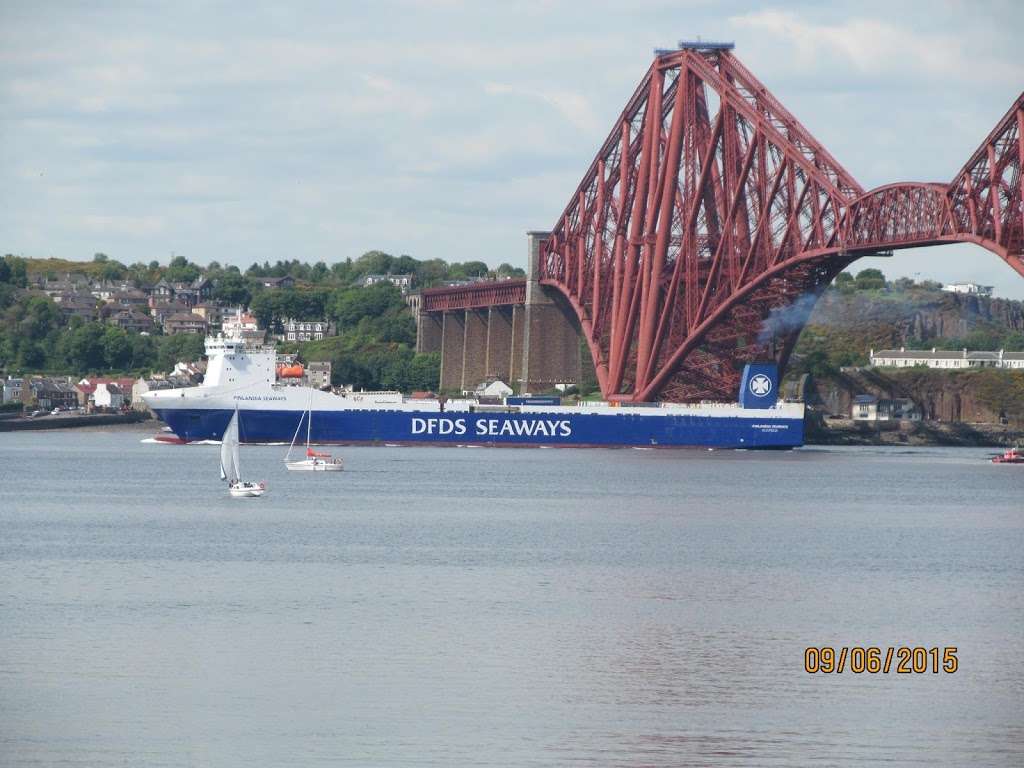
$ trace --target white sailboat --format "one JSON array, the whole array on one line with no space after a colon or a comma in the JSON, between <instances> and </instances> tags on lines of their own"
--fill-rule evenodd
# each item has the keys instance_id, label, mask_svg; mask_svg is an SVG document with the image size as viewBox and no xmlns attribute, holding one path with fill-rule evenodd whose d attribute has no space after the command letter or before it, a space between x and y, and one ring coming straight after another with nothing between
<instances>
[{"instance_id":1,"label":"white sailboat","mask_svg":"<svg viewBox=\"0 0 1024 768\"><path fill-rule=\"evenodd\" d=\"M237 406L222 437L220 463L220 471L221 479L227 481L229 492L232 497L258 497L264 495L266 488L265 482L246 482L241 480L240 472L238 412Z\"/></svg>"},{"instance_id":2,"label":"white sailboat","mask_svg":"<svg viewBox=\"0 0 1024 768\"><path fill-rule=\"evenodd\" d=\"M284 461L287 469L291 471L341 471L343 467L343 459L333 457L328 453L320 453L313 451L310 445L312 414L312 393L311 393L308 407L298 424ZM289 460L302 424L303 420L306 420L307 430L305 459Z\"/></svg>"}]
</instances>

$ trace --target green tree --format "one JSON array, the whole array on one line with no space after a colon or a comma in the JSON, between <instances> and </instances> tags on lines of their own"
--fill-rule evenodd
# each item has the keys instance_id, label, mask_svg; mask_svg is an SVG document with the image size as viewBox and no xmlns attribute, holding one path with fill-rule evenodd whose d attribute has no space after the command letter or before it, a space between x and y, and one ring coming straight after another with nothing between
<instances>
[{"instance_id":1,"label":"green tree","mask_svg":"<svg viewBox=\"0 0 1024 768\"><path fill-rule=\"evenodd\" d=\"M857 273L855 280L857 290L880 290L885 288L886 284L884 275L880 270L873 268L868 268Z\"/></svg>"},{"instance_id":2,"label":"green tree","mask_svg":"<svg viewBox=\"0 0 1024 768\"><path fill-rule=\"evenodd\" d=\"M103 355L107 368L122 370L128 368L132 360L132 346L125 331L114 326L108 326L101 339L103 350Z\"/></svg>"},{"instance_id":3,"label":"green tree","mask_svg":"<svg viewBox=\"0 0 1024 768\"><path fill-rule=\"evenodd\" d=\"M439 387L441 358L440 353L416 354L410 363L409 370L408 391L436 391Z\"/></svg>"},{"instance_id":4,"label":"green tree","mask_svg":"<svg viewBox=\"0 0 1024 768\"><path fill-rule=\"evenodd\" d=\"M156 361L156 343L154 337L150 336L144 336L137 334L130 334L128 338L131 351L130 362L131 369L145 369L152 368Z\"/></svg>"},{"instance_id":5,"label":"green tree","mask_svg":"<svg viewBox=\"0 0 1024 768\"><path fill-rule=\"evenodd\" d=\"M280 291L261 291L253 296L249 304L250 311L255 317L261 328L270 328L277 325L281 316L278 296Z\"/></svg>"},{"instance_id":6,"label":"green tree","mask_svg":"<svg viewBox=\"0 0 1024 768\"><path fill-rule=\"evenodd\" d=\"M24 288L27 284L27 264L25 259L8 253L4 258L10 272L7 282L17 287Z\"/></svg>"},{"instance_id":7,"label":"green tree","mask_svg":"<svg viewBox=\"0 0 1024 768\"><path fill-rule=\"evenodd\" d=\"M105 326L91 321L70 330L61 337L61 351L66 365L72 370L80 374L85 374L103 369L106 363L104 345L103 341L106 330Z\"/></svg>"},{"instance_id":8,"label":"green tree","mask_svg":"<svg viewBox=\"0 0 1024 768\"><path fill-rule=\"evenodd\" d=\"M177 256L172 259L168 268L165 273L166 279L173 282L183 282L190 283L195 281L202 273L201 268L197 265L191 263L183 256Z\"/></svg>"},{"instance_id":9,"label":"green tree","mask_svg":"<svg viewBox=\"0 0 1024 768\"><path fill-rule=\"evenodd\" d=\"M215 299L230 304L245 306L249 304L252 298L252 293L245 278L240 273L228 271L222 274L217 280L213 295Z\"/></svg>"},{"instance_id":10,"label":"green tree","mask_svg":"<svg viewBox=\"0 0 1024 768\"><path fill-rule=\"evenodd\" d=\"M365 253L354 262L352 270L355 277L369 274L385 274L390 271L393 259L391 255L381 251L373 250Z\"/></svg>"},{"instance_id":11,"label":"green tree","mask_svg":"<svg viewBox=\"0 0 1024 768\"><path fill-rule=\"evenodd\" d=\"M155 365L159 371L171 371L177 362L198 360L204 354L204 340L202 336L197 334L180 334L172 336L158 337Z\"/></svg>"},{"instance_id":12,"label":"green tree","mask_svg":"<svg viewBox=\"0 0 1024 768\"><path fill-rule=\"evenodd\" d=\"M364 288L358 287L339 290L335 294L327 309L331 317L339 322L343 327L355 325L364 317L379 317L389 313L399 312L405 309L405 304L399 289L387 282Z\"/></svg>"},{"instance_id":13,"label":"green tree","mask_svg":"<svg viewBox=\"0 0 1024 768\"><path fill-rule=\"evenodd\" d=\"M127 271L126 267L118 262L114 261L105 261L102 266L99 273L102 280L109 281L115 281L123 278Z\"/></svg>"},{"instance_id":14,"label":"green tree","mask_svg":"<svg viewBox=\"0 0 1024 768\"><path fill-rule=\"evenodd\" d=\"M518 267L514 267L507 263L502 263L495 271L495 275L500 278L525 278L526 274L524 269Z\"/></svg>"}]
</instances>

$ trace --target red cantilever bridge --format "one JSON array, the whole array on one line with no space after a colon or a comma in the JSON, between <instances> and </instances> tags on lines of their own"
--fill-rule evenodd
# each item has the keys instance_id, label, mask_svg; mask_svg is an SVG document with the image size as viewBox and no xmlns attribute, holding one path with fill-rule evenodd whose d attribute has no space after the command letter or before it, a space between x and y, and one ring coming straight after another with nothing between
<instances>
[{"instance_id":1,"label":"red cantilever bridge","mask_svg":"<svg viewBox=\"0 0 1024 768\"><path fill-rule=\"evenodd\" d=\"M897 183L866 191L731 53L731 44L681 44L678 50L659 52L620 116L550 235L540 243L532 277L571 306L591 353L600 388L606 398L630 400L733 399L743 361L775 358L783 369L816 298L840 271L858 258L881 251L971 241L993 252L1024 276L1024 93L1017 100L950 183ZM443 302L450 309L508 302L479 286L445 290ZM427 292L424 303L443 301ZM530 282L513 289L526 295Z\"/></svg>"}]
</instances>

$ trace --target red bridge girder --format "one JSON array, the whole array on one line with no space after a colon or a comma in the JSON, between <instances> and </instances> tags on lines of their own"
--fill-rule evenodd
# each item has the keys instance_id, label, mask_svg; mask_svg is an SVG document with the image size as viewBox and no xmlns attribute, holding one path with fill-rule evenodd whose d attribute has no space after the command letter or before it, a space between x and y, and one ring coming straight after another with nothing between
<instances>
[{"instance_id":1,"label":"red bridge girder","mask_svg":"<svg viewBox=\"0 0 1024 768\"><path fill-rule=\"evenodd\" d=\"M498 305L507 305L524 304L526 296L526 281L521 278L501 281L485 281L463 286L436 288L424 290L421 295L422 299L421 312L438 312L482 308Z\"/></svg>"},{"instance_id":2,"label":"red bridge girder","mask_svg":"<svg viewBox=\"0 0 1024 768\"><path fill-rule=\"evenodd\" d=\"M540 252L539 282L560 291L574 308L593 357L598 380L605 397L686 400L735 397L741 362L773 356L783 367L818 295L838 273L856 259L875 251L956 242L975 242L993 251L1024 276L1024 93L950 184L895 183L867 192L728 51L685 49L656 57Z\"/></svg>"}]
</instances>

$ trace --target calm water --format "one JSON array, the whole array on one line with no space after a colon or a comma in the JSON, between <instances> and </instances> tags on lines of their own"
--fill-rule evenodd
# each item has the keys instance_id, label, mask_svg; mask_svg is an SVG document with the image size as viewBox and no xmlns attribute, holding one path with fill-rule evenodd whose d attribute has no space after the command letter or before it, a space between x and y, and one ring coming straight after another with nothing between
<instances>
[{"instance_id":1,"label":"calm water","mask_svg":"<svg viewBox=\"0 0 1024 768\"><path fill-rule=\"evenodd\" d=\"M284 472L282 447L243 447L244 474L270 482L267 498L232 501L217 478L217 447L140 444L141 433L65 433L0 435L0 765L304 766L605 765L1024 765L1024 468L986 465L983 450L835 449L769 453L616 450L342 449L348 469L337 476ZM957 645L961 669L954 675L807 675L802 650L813 645Z\"/></svg>"}]
</instances>

